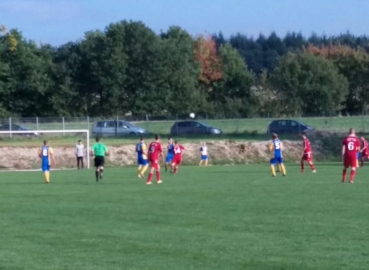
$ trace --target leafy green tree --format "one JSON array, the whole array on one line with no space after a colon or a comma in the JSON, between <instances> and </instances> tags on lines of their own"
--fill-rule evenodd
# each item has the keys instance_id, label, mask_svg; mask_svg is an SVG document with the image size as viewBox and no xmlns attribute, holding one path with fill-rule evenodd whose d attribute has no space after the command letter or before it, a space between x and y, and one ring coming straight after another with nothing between
<instances>
[{"instance_id":1,"label":"leafy green tree","mask_svg":"<svg viewBox=\"0 0 369 270\"><path fill-rule=\"evenodd\" d=\"M171 27L167 32L161 34L161 73L160 92L163 96L163 108L165 108L172 114L185 114L189 112L195 112L201 110L205 102L205 95L200 88L198 79L200 75L201 70L199 62L195 61L194 54L195 43L191 36L185 31L179 27Z\"/></svg>"},{"instance_id":2,"label":"leafy green tree","mask_svg":"<svg viewBox=\"0 0 369 270\"><path fill-rule=\"evenodd\" d=\"M279 59L277 67L273 71L271 78L272 85L281 96L280 102L285 105L281 112L287 115L314 114L320 115L330 113L334 113L342 109L342 105L348 93L348 83L346 78L340 74L334 64L320 56L315 56L311 54L297 54L289 53Z\"/></svg>"},{"instance_id":3,"label":"leafy green tree","mask_svg":"<svg viewBox=\"0 0 369 270\"><path fill-rule=\"evenodd\" d=\"M252 113L255 101L251 91L251 87L254 81L254 75L248 70L247 66L238 52L229 44L225 45L220 47L219 52L219 56L222 67L222 79L217 84L214 89L210 94L211 100L216 103L218 109L220 104L225 104L226 107L225 114L227 110L234 115L228 115L231 116L239 115L246 116ZM231 111L228 110L233 107Z\"/></svg>"},{"instance_id":4,"label":"leafy green tree","mask_svg":"<svg viewBox=\"0 0 369 270\"><path fill-rule=\"evenodd\" d=\"M50 54L40 57L38 48L35 43L24 40L20 32L12 30L2 38L3 46L1 57L2 61L8 66L7 78L3 81L3 85L7 90L3 97L6 102L6 109L13 114L24 116L40 116L45 115L50 108L46 107L47 101L45 95L52 85L51 75L49 71L49 66L52 65L52 55Z\"/></svg>"},{"instance_id":5,"label":"leafy green tree","mask_svg":"<svg viewBox=\"0 0 369 270\"><path fill-rule=\"evenodd\" d=\"M345 76L349 83L349 93L347 97L345 110L350 113L366 113L368 108L369 100L369 54L362 49L354 49L348 46L336 45L323 46L319 47L310 45L304 50L308 53L321 56L333 62L341 74ZM350 40L351 43L355 43L352 36L345 37ZM349 41L345 42L349 44Z\"/></svg>"},{"instance_id":6,"label":"leafy green tree","mask_svg":"<svg viewBox=\"0 0 369 270\"><path fill-rule=\"evenodd\" d=\"M86 33L86 37L81 43L81 60L78 73L79 77L78 87L80 96L84 98L88 115L106 115L119 114L125 111L120 102L124 95L123 91L126 65L126 56L124 52L122 43L116 42L112 39L107 37L105 33L98 31Z\"/></svg>"},{"instance_id":7,"label":"leafy green tree","mask_svg":"<svg viewBox=\"0 0 369 270\"><path fill-rule=\"evenodd\" d=\"M160 72L161 68L160 57L160 39L152 30L140 22L131 22L124 21L108 26L116 35L116 39L121 41L123 51L126 57L126 66L124 70L123 91L122 110L127 112L129 111L135 114L160 114L165 107L161 90L158 86L160 82ZM120 36L117 36L118 32Z\"/></svg>"}]
</instances>

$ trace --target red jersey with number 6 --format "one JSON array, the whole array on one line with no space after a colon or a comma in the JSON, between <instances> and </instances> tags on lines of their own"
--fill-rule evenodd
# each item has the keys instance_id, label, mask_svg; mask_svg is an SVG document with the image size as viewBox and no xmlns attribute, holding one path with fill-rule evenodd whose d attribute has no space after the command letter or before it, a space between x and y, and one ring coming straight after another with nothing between
<instances>
[{"instance_id":1,"label":"red jersey with number 6","mask_svg":"<svg viewBox=\"0 0 369 270\"><path fill-rule=\"evenodd\" d=\"M152 142L149 147L148 150L148 156L150 161L157 161L159 157L159 156L162 152L162 147L160 143L158 142Z\"/></svg>"},{"instance_id":2,"label":"red jersey with number 6","mask_svg":"<svg viewBox=\"0 0 369 270\"><path fill-rule=\"evenodd\" d=\"M347 136L343 141L342 145L345 146L345 152L344 156L353 159L357 159L357 152L360 151L360 139L355 136Z\"/></svg>"}]
</instances>

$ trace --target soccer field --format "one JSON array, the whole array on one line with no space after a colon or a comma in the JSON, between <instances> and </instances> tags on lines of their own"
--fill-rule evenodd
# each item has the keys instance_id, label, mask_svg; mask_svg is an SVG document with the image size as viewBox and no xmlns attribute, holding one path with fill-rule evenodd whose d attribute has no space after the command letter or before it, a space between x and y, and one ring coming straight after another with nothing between
<instances>
[{"instance_id":1,"label":"soccer field","mask_svg":"<svg viewBox=\"0 0 369 270\"><path fill-rule=\"evenodd\" d=\"M93 170L69 171L52 171L50 185L43 184L42 172L6 172L0 174L0 225L1 229L0 250L0 269L69 269L89 270L130 269L355 269L369 269L369 204L368 195L369 183L367 177L369 167L360 168L353 185L340 183L341 173L341 164L317 164L318 174L307 173L300 175L298 165L287 165L287 177L271 178L267 164L261 165L197 167L181 167L178 175L163 174L163 184L147 186L144 181L136 179L136 170L132 168L108 168L101 182L95 183Z\"/></svg>"}]
</instances>

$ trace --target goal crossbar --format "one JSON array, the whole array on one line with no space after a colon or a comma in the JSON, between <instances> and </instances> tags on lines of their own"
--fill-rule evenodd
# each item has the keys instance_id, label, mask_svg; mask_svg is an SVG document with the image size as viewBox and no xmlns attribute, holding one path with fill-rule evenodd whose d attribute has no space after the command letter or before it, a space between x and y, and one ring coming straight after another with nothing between
<instances>
[{"instance_id":1,"label":"goal crossbar","mask_svg":"<svg viewBox=\"0 0 369 270\"><path fill-rule=\"evenodd\" d=\"M88 130L14 130L15 131L11 130L7 131L0 131L0 134L33 134L37 136L37 135L47 133L86 133L86 138L87 156L87 167L90 168L90 154L89 156L90 143L89 138L90 140L90 131Z\"/></svg>"}]
</instances>

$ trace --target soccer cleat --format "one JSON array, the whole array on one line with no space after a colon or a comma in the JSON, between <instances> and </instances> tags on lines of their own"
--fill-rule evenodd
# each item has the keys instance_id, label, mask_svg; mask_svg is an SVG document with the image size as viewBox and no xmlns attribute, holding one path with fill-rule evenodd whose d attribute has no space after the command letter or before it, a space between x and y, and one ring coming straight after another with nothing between
<instances>
[{"instance_id":1,"label":"soccer cleat","mask_svg":"<svg viewBox=\"0 0 369 270\"><path fill-rule=\"evenodd\" d=\"M316 170L313 170L312 173L316 173Z\"/></svg>"},{"instance_id":2,"label":"soccer cleat","mask_svg":"<svg viewBox=\"0 0 369 270\"><path fill-rule=\"evenodd\" d=\"M151 182L146 182L147 185L151 185L153 183Z\"/></svg>"},{"instance_id":3,"label":"soccer cleat","mask_svg":"<svg viewBox=\"0 0 369 270\"><path fill-rule=\"evenodd\" d=\"M162 180L158 180L157 183L157 184L161 184L162 182Z\"/></svg>"},{"instance_id":4,"label":"soccer cleat","mask_svg":"<svg viewBox=\"0 0 369 270\"><path fill-rule=\"evenodd\" d=\"M355 183L353 181L349 181L350 185L351 184Z\"/></svg>"}]
</instances>

